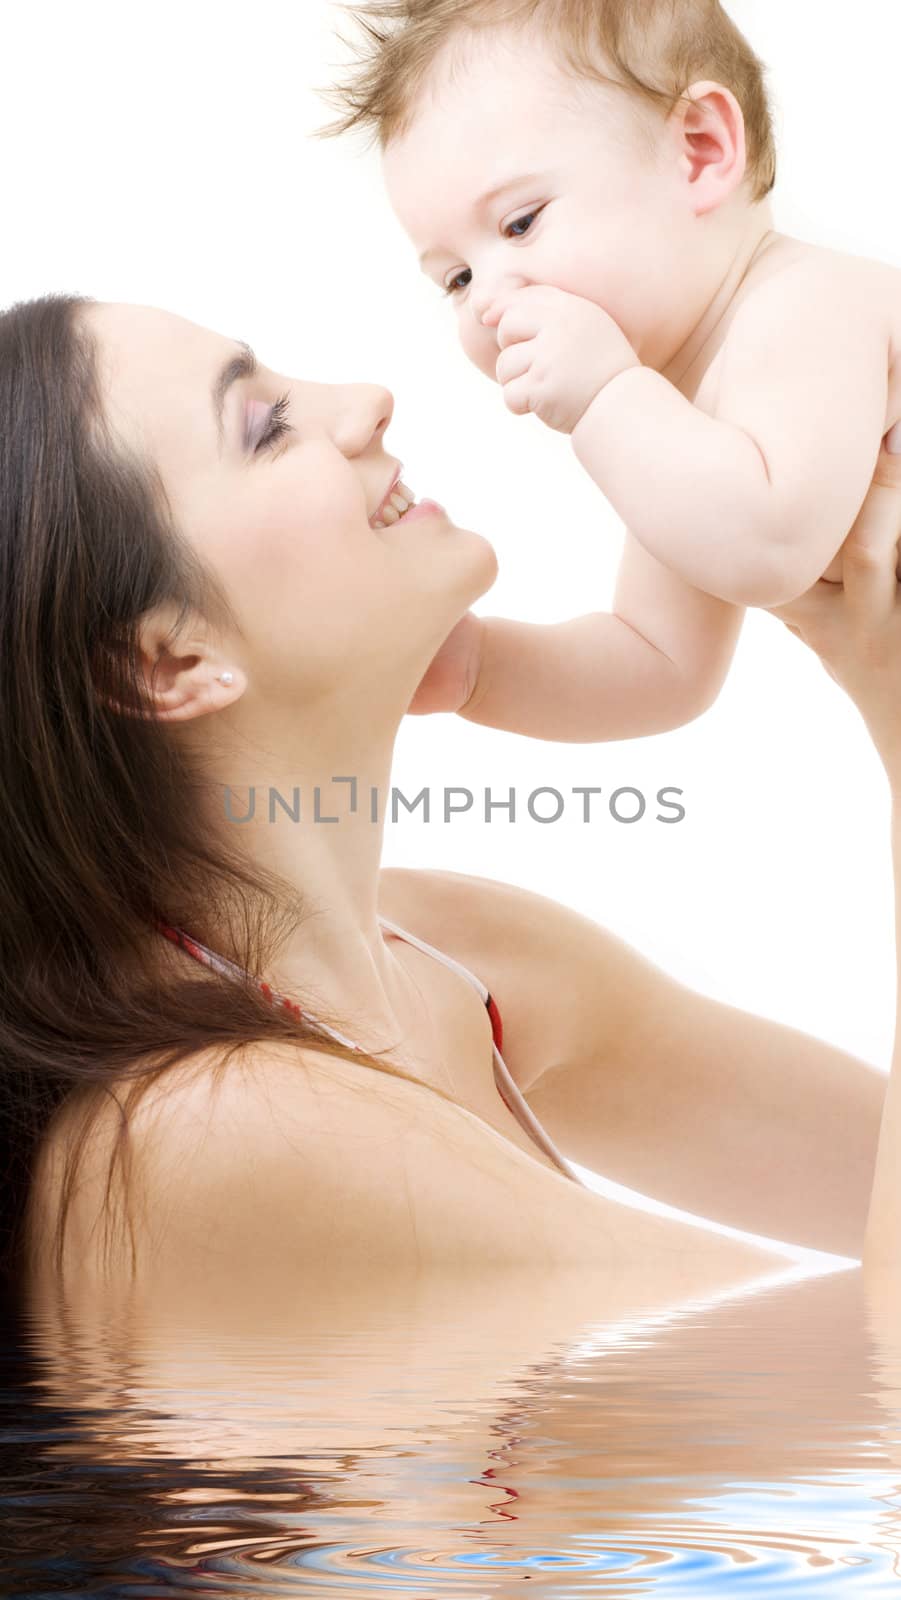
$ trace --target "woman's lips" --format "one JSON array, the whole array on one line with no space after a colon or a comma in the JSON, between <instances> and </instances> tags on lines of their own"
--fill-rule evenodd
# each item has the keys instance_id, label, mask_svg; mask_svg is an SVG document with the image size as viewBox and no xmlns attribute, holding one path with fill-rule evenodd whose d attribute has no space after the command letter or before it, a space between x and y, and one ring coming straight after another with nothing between
<instances>
[{"instance_id":1,"label":"woman's lips","mask_svg":"<svg viewBox=\"0 0 901 1600\"><path fill-rule=\"evenodd\" d=\"M413 505L410 510L403 514L399 520L403 523L407 523L425 516L434 516L438 515L446 518L447 514L444 507L435 501L426 499Z\"/></svg>"},{"instance_id":2,"label":"woman's lips","mask_svg":"<svg viewBox=\"0 0 901 1600\"><path fill-rule=\"evenodd\" d=\"M382 513L389 505L393 496L397 491L399 487L403 470L403 464L399 463L395 474L383 499L370 519L370 526L381 518Z\"/></svg>"},{"instance_id":3,"label":"woman's lips","mask_svg":"<svg viewBox=\"0 0 901 1600\"><path fill-rule=\"evenodd\" d=\"M434 500L426 500L417 503L415 494L401 479L403 468L399 463L396 475L377 510L370 519L370 526L376 531L383 532L401 522L405 522L422 515L441 516L446 518L447 514L442 506Z\"/></svg>"}]
</instances>

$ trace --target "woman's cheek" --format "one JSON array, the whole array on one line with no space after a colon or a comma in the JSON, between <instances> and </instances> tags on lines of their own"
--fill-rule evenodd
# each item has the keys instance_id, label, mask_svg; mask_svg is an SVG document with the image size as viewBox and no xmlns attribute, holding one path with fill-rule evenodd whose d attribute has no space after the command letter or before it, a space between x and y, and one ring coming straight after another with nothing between
<instances>
[{"instance_id":1,"label":"woman's cheek","mask_svg":"<svg viewBox=\"0 0 901 1600\"><path fill-rule=\"evenodd\" d=\"M317 469L317 463L312 453L301 481L286 479L274 486L268 500L257 506L255 547L257 556L289 563L302 556L308 559L319 549L326 547L331 528L338 529L348 520L347 494L343 485L330 484L325 472Z\"/></svg>"}]
</instances>

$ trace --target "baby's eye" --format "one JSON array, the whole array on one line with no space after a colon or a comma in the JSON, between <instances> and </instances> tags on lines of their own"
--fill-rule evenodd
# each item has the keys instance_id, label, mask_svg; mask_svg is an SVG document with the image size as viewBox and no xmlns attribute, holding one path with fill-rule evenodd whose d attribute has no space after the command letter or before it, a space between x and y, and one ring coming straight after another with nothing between
<instances>
[{"instance_id":1,"label":"baby's eye","mask_svg":"<svg viewBox=\"0 0 901 1600\"><path fill-rule=\"evenodd\" d=\"M508 235L511 234L516 238L524 238L528 231L538 215L538 211L527 211L524 216L517 216L514 222L508 222L504 234ZM518 234L514 231L518 227L522 227L522 234Z\"/></svg>"},{"instance_id":2,"label":"baby's eye","mask_svg":"<svg viewBox=\"0 0 901 1600\"><path fill-rule=\"evenodd\" d=\"M458 292L462 288L466 288L471 280L471 269L466 268L454 275L444 286L444 295L450 296ZM461 282L462 278L466 278L466 283Z\"/></svg>"},{"instance_id":3,"label":"baby's eye","mask_svg":"<svg viewBox=\"0 0 901 1600\"><path fill-rule=\"evenodd\" d=\"M540 206L509 223L502 230L504 237L522 238L526 235L535 219L540 215L545 206ZM471 269L465 268L456 273L444 286L444 294L451 297L470 284L472 276Z\"/></svg>"}]
</instances>

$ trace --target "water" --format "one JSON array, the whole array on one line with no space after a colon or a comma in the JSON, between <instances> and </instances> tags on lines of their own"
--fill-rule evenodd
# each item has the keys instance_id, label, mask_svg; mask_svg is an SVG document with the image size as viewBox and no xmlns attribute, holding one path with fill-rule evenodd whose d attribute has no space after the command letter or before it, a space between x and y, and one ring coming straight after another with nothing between
<instances>
[{"instance_id":1,"label":"water","mask_svg":"<svg viewBox=\"0 0 901 1600\"><path fill-rule=\"evenodd\" d=\"M541 1282L444 1283L324 1303L298 1288L279 1307L243 1305L237 1264L233 1306L198 1309L86 1303L34 1310L6 1329L3 1378L0 1589L5 1596L171 1597L180 1595L409 1597L601 1596L854 1595L901 1595L901 1314L866 1295L858 1271L845 1271L712 1304L625 1315L550 1292Z\"/></svg>"}]
</instances>

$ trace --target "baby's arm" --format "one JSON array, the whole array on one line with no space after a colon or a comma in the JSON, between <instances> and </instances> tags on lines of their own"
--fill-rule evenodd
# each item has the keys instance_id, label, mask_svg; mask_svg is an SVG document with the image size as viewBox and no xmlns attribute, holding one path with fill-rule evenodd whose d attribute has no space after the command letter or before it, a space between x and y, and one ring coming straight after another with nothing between
<instances>
[{"instance_id":1,"label":"baby's arm","mask_svg":"<svg viewBox=\"0 0 901 1600\"><path fill-rule=\"evenodd\" d=\"M497 617L479 618L481 655L476 685L459 713L469 720L535 738L574 743L629 739L667 731L697 718L716 698L733 655L744 614L741 609L699 591L662 566L627 533L612 613L593 613L555 624L538 624Z\"/></svg>"},{"instance_id":2,"label":"baby's arm","mask_svg":"<svg viewBox=\"0 0 901 1600\"><path fill-rule=\"evenodd\" d=\"M621 372L601 390L571 434L576 455L643 547L691 584L737 604L767 606L787 603L818 580L847 536L869 487L886 425L890 340L885 308L868 293L868 282L844 261L805 258L764 281L739 307L720 354L720 382L712 416L697 408L653 368L636 366Z\"/></svg>"}]
</instances>

